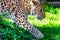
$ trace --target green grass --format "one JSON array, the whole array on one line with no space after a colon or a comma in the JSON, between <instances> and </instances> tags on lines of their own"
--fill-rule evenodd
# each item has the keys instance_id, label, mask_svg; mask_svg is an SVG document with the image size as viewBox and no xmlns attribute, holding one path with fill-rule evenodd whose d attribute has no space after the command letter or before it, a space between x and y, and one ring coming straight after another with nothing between
<instances>
[{"instance_id":1,"label":"green grass","mask_svg":"<svg viewBox=\"0 0 60 40\"><path fill-rule=\"evenodd\" d=\"M44 38L40 39L41 40L60 40L60 8L55 8L46 6L46 10L45 8L46 13L45 11L46 17L42 20L38 20L36 16L32 16L30 15L28 16L28 20L33 26L34 24L34 28L35 27L41 31L44 35ZM0 33L1 35L0 36L6 40L10 40L8 39L15 40L31 40L29 39L34 38L31 34L22 28L20 27L16 27L16 25L11 22L12 20L3 16L0 16ZM3 36L2 37L2 35L3 35ZM38 39L37 38L37 40L38 40Z\"/></svg>"},{"instance_id":2,"label":"green grass","mask_svg":"<svg viewBox=\"0 0 60 40\"><path fill-rule=\"evenodd\" d=\"M28 17L29 19L28 19L31 24L32 24L44 34L44 38L40 39L40 40L60 40L60 8L51 8L49 13L49 11L47 11L45 13L46 14L46 17L43 20L39 20L35 16L33 17L33 16L30 16ZM54 10L57 12L55 13ZM51 10L53 10L51 11ZM53 13L52 12L53 11ZM35 17L35 18L34 17Z\"/></svg>"}]
</instances>

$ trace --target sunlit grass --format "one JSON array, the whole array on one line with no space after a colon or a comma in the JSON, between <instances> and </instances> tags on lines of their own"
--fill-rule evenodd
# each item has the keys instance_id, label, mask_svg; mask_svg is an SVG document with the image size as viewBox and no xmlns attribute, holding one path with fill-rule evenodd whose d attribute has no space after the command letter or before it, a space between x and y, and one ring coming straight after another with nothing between
<instances>
[{"instance_id":1,"label":"sunlit grass","mask_svg":"<svg viewBox=\"0 0 60 40\"><path fill-rule=\"evenodd\" d=\"M30 23L34 25L41 26L48 24L52 24L55 25L53 24L57 25L60 24L60 16L59 18L58 14L53 14L46 12L46 14L45 12L46 16L43 20L39 20L34 16L30 16L29 14L28 18L30 19L28 19Z\"/></svg>"}]
</instances>

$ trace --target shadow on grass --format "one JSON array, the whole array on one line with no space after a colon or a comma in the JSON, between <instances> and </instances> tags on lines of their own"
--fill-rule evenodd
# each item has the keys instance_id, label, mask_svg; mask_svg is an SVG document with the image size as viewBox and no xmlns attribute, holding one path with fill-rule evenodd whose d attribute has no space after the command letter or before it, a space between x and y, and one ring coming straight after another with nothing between
<instances>
[{"instance_id":1,"label":"shadow on grass","mask_svg":"<svg viewBox=\"0 0 60 40\"><path fill-rule=\"evenodd\" d=\"M52 27L54 26L50 27L44 27L46 26L41 27L37 27L35 24L34 26L38 29L44 34L44 38L40 39L41 40L60 40L60 26L58 27Z\"/></svg>"},{"instance_id":2,"label":"shadow on grass","mask_svg":"<svg viewBox=\"0 0 60 40\"><path fill-rule=\"evenodd\" d=\"M0 21L0 38L4 39L5 40L11 40L9 39L14 40L14 39L19 40L31 40L29 39L34 38L31 34L22 28L17 26L15 26L17 25L6 21L2 19ZM13 26L13 27L12 28L12 26Z\"/></svg>"}]
</instances>

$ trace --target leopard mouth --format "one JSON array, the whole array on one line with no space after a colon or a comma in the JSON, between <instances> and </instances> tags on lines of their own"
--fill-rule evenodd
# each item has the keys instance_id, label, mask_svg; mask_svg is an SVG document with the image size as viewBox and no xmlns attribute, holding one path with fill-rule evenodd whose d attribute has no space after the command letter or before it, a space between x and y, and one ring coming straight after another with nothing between
<instances>
[{"instance_id":1,"label":"leopard mouth","mask_svg":"<svg viewBox=\"0 0 60 40\"><path fill-rule=\"evenodd\" d=\"M37 18L38 20L42 20L42 18L38 17Z\"/></svg>"}]
</instances>

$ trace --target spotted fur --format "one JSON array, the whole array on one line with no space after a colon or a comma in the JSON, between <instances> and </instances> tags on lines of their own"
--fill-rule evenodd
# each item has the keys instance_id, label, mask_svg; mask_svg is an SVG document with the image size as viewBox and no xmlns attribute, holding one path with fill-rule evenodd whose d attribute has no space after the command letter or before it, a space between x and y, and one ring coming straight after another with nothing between
<instances>
[{"instance_id":1,"label":"spotted fur","mask_svg":"<svg viewBox=\"0 0 60 40\"><path fill-rule=\"evenodd\" d=\"M32 14L36 14L38 19L43 19L45 16L44 12L43 3L38 0L0 0L0 12L6 12L4 11L8 12L9 12L9 13L12 18L18 25L22 27L26 30L30 32L31 34L37 38L39 38L39 39L43 37L43 35L39 30L34 27L28 22L27 17L28 13ZM14 16L11 16L12 15Z\"/></svg>"}]
</instances>

